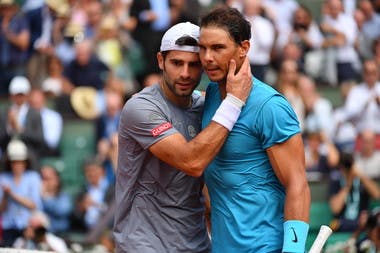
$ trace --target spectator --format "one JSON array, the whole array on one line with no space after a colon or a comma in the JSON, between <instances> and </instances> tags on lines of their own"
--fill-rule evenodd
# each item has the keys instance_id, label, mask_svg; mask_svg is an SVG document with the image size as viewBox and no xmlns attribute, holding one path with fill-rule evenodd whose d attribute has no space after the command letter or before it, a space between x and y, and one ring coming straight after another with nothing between
<instances>
[{"instance_id":1,"label":"spectator","mask_svg":"<svg viewBox=\"0 0 380 253\"><path fill-rule=\"evenodd\" d=\"M278 61L272 65L276 68L276 64L278 63L281 65L284 61L288 60L295 61L297 64L299 72L303 73L305 72L303 58L303 54L302 49L299 44L296 43L292 41L288 41L284 46L282 51L278 55Z\"/></svg>"},{"instance_id":2,"label":"spectator","mask_svg":"<svg viewBox=\"0 0 380 253\"><path fill-rule=\"evenodd\" d=\"M18 75L25 75L26 73L24 62L27 60L27 51L30 41L30 34L29 25L26 18L21 13L19 10L19 6L15 0L0 0L0 25L1 23L0 35L0 95L7 95L9 84L12 78Z\"/></svg>"},{"instance_id":3,"label":"spectator","mask_svg":"<svg viewBox=\"0 0 380 253\"><path fill-rule=\"evenodd\" d=\"M365 21L363 25L363 32L366 36L368 38L373 42L376 39L380 37L380 28L379 30L380 24L380 14L375 13L374 7L371 1L369 0L360 0L358 5L359 9L363 12L365 19Z\"/></svg>"},{"instance_id":4,"label":"spectator","mask_svg":"<svg viewBox=\"0 0 380 253\"><path fill-rule=\"evenodd\" d=\"M85 12L86 10L87 21L84 30L84 35L86 39L91 40L95 40L98 35L100 23L104 14L103 9L103 5L101 1L97 0L93 1L90 1L86 7Z\"/></svg>"},{"instance_id":5,"label":"spectator","mask_svg":"<svg viewBox=\"0 0 380 253\"><path fill-rule=\"evenodd\" d=\"M74 87L63 75L63 65L60 59L56 55L52 55L47 58L46 70L47 76L42 83L42 89L46 94L48 98L52 98L59 97L62 95L70 95Z\"/></svg>"},{"instance_id":6,"label":"spectator","mask_svg":"<svg viewBox=\"0 0 380 253\"><path fill-rule=\"evenodd\" d=\"M41 191L43 211L49 218L50 222L49 231L56 234L64 234L69 231L70 225L70 220L69 220L72 209L72 201L70 196L63 189L61 178L57 170L50 166L46 165L41 168L42 187Z\"/></svg>"},{"instance_id":7,"label":"spectator","mask_svg":"<svg viewBox=\"0 0 380 253\"><path fill-rule=\"evenodd\" d=\"M248 53L249 58L252 72L255 77L260 80L265 81L265 77L270 63L271 57L271 53L274 45L275 39L275 30L274 26L268 19L261 16L263 10L262 1L260 0L243 0L243 13L245 17L251 24L251 47Z\"/></svg>"},{"instance_id":8,"label":"spectator","mask_svg":"<svg viewBox=\"0 0 380 253\"><path fill-rule=\"evenodd\" d=\"M322 44L323 48L329 49L328 52L333 58L333 65L336 69L336 74L334 77L338 84L350 80L356 80L358 76L357 70L359 61L357 53L354 47L354 45L358 35L358 31L357 26L353 17L344 13L341 0L327 0L326 5L326 11L324 14L321 24L321 31L325 34L325 38ZM350 30L346 28L350 26ZM334 79L329 81L335 81ZM330 83L333 85L336 83Z\"/></svg>"},{"instance_id":9,"label":"spectator","mask_svg":"<svg viewBox=\"0 0 380 253\"><path fill-rule=\"evenodd\" d=\"M371 130L367 129L360 132L360 150L356 154L355 159L359 168L361 168L364 174L370 178L375 179L380 179L380 151L376 149L376 134Z\"/></svg>"},{"instance_id":10,"label":"spectator","mask_svg":"<svg viewBox=\"0 0 380 253\"><path fill-rule=\"evenodd\" d=\"M107 178L110 183L114 183L115 177L116 161L115 159L117 155L117 132L119 124L120 115L123 105L123 99L118 93L112 92L106 92L105 96L106 104L105 112L101 114L99 118L96 121L96 136L99 157L104 163Z\"/></svg>"},{"instance_id":11,"label":"spectator","mask_svg":"<svg viewBox=\"0 0 380 253\"><path fill-rule=\"evenodd\" d=\"M374 41L373 46L373 51L374 59L378 68L379 74L380 72L380 37Z\"/></svg>"},{"instance_id":12,"label":"spectator","mask_svg":"<svg viewBox=\"0 0 380 253\"><path fill-rule=\"evenodd\" d=\"M265 10L266 15L271 19L275 26L276 30L276 39L274 53L274 59L278 59L284 46L288 41L288 36L292 29L292 18L295 12L299 5L297 1L293 0L263 0L263 3Z\"/></svg>"},{"instance_id":13,"label":"spectator","mask_svg":"<svg viewBox=\"0 0 380 253\"><path fill-rule=\"evenodd\" d=\"M292 60L284 60L281 64L277 79L276 85L279 92L283 94L287 98L294 110L296 114L300 125L302 131L304 127L305 106L299 91L298 84L298 79L300 75L297 63Z\"/></svg>"},{"instance_id":14,"label":"spectator","mask_svg":"<svg viewBox=\"0 0 380 253\"><path fill-rule=\"evenodd\" d=\"M101 61L105 63L111 70L114 75L111 81L109 82L107 87L119 92L122 94L128 94L130 95L136 92L136 88L134 84L134 76L129 65L127 57L125 57L130 41L125 31L121 30L117 18L113 14L109 13L104 15L99 25L96 43L96 53Z\"/></svg>"},{"instance_id":15,"label":"spectator","mask_svg":"<svg viewBox=\"0 0 380 253\"><path fill-rule=\"evenodd\" d=\"M308 70L305 65L305 60L310 52L311 53L317 52L318 49L320 49L323 41L323 36L316 22L314 21L309 9L302 5L300 5L296 10L293 15L292 20L292 29L289 35L289 41L296 44L300 50L300 65L305 67L301 68L306 72Z\"/></svg>"},{"instance_id":16,"label":"spectator","mask_svg":"<svg viewBox=\"0 0 380 253\"><path fill-rule=\"evenodd\" d=\"M41 116L39 112L29 106L28 98L31 88L29 80L22 76L17 76L12 79L9 87L10 101L10 105L5 107L3 111L0 114L0 146L4 151L9 141L14 137L19 137L28 147L31 158L33 159L32 164L33 169L38 169L38 157L44 146L44 140Z\"/></svg>"},{"instance_id":17,"label":"spectator","mask_svg":"<svg viewBox=\"0 0 380 253\"><path fill-rule=\"evenodd\" d=\"M333 113L332 132L331 136L332 140L337 147L339 151L354 152L356 139L358 134L355 125L352 121L346 120L344 104L349 93L351 89L357 85L356 82L350 81L341 83L340 92L342 99L342 104L334 109Z\"/></svg>"},{"instance_id":18,"label":"spectator","mask_svg":"<svg viewBox=\"0 0 380 253\"><path fill-rule=\"evenodd\" d=\"M23 235L16 239L15 243L13 245L14 248L19 249L41 250L46 251L53 251L57 253L68 253L69 251L65 241L61 238L48 231L50 227L50 221L48 217L43 212L39 211L34 211L30 216L27 228L24 230Z\"/></svg>"},{"instance_id":19,"label":"spectator","mask_svg":"<svg viewBox=\"0 0 380 253\"><path fill-rule=\"evenodd\" d=\"M75 202L73 217L71 220L72 222L72 228L75 230L84 231L88 231L95 226L98 221L107 209L107 204L105 201L106 193L108 189L109 184L105 175L105 171L102 162L95 158L91 158L86 160L84 166L84 171L86 182L85 188L78 196L76 204Z\"/></svg>"},{"instance_id":20,"label":"spectator","mask_svg":"<svg viewBox=\"0 0 380 253\"><path fill-rule=\"evenodd\" d=\"M65 67L72 62L75 58L76 53L75 50L75 43L83 41L84 37L84 28L83 26L72 21L67 21L66 19L62 19L56 21L54 28L55 30L53 35L55 42L55 54L60 60Z\"/></svg>"},{"instance_id":21,"label":"spectator","mask_svg":"<svg viewBox=\"0 0 380 253\"><path fill-rule=\"evenodd\" d=\"M363 59L369 59L373 57L372 50L371 51L373 42L368 35L364 30L365 18L365 16L362 10L358 9L356 9L354 13L354 18L358 28L358 34L357 38L355 42L355 48L357 51L361 61L363 61Z\"/></svg>"},{"instance_id":22,"label":"spectator","mask_svg":"<svg viewBox=\"0 0 380 253\"><path fill-rule=\"evenodd\" d=\"M322 133L318 131L312 132L307 131L304 138L305 146L305 164L307 176L309 181L317 181L328 178L329 175L332 170L335 169L338 164L339 160L339 152L334 144Z\"/></svg>"},{"instance_id":23,"label":"spectator","mask_svg":"<svg viewBox=\"0 0 380 253\"><path fill-rule=\"evenodd\" d=\"M39 88L42 81L46 76L46 61L48 56L54 54L54 38L53 33L55 32L55 28L61 17L69 15L69 6L66 0L62 0L58 1L54 0L45 0L45 3L39 8L28 13L28 16L31 27L32 38L29 50L30 57L27 63L27 75L32 84Z\"/></svg>"},{"instance_id":24,"label":"spectator","mask_svg":"<svg viewBox=\"0 0 380 253\"><path fill-rule=\"evenodd\" d=\"M339 165L337 170L331 173L331 177L329 193L329 202L331 210L334 216L334 220L330 224L331 228L335 231L353 232L357 229L362 215L366 215L369 209L370 202L371 198L376 200L380 199L380 190L376 182L364 175L361 170L357 165L352 154L350 153L341 153Z\"/></svg>"},{"instance_id":25,"label":"spectator","mask_svg":"<svg viewBox=\"0 0 380 253\"><path fill-rule=\"evenodd\" d=\"M64 69L64 75L75 87L82 86L88 86L96 88L98 90L103 90L107 82L111 76L110 69L102 62L99 59L95 54L93 50L93 44L90 40L85 40L75 44L75 50L76 54L75 59L68 64Z\"/></svg>"},{"instance_id":26,"label":"spectator","mask_svg":"<svg viewBox=\"0 0 380 253\"><path fill-rule=\"evenodd\" d=\"M144 71L136 77L141 85L146 77L153 73L159 73L156 61L156 54L159 50L160 43L163 33L167 30L170 25L170 15L169 0L133 0L130 11L130 17L136 25L135 29L131 33L132 36L142 48L142 52L143 54L142 59L146 62Z\"/></svg>"},{"instance_id":27,"label":"spectator","mask_svg":"<svg viewBox=\"0 0 380 253\"><path fill-rule=\"evenodd\" d=\"M37 172L31 171L28 156L28 150L26 145L20 140L13 140L7 145L6 170L0 173L0 211L2 219L2 224L3 236L1 245L7 247L12 246L16 238L22 235L23 230L27 227L29 219L33 210L40 210L42 206L40 191L41 180Z\"/></svg>"},{"instance_id":28,"label":"spectator","mask_svg":"<svg viewBox=\"0 0 380 253\"><path fill-rule=\"evenodd\" d=\"M304 130L313 132L318 131L327 136L327 138L331 138L332 131L333 113L333 107L331 102L327 99L321 96L317 90L316 85L313 79L303 74L298 80L298 84L299 94L301 95L303 103L305 106Z\"/></svg>"},{"instance_id":29,"label":"spectator","mask_svg":"<svg viewBox=\"0 0 380 253\"><path fill-rule=\"evenodd\" d=\"M128 32L128 33L134 29L136 25L136 24L130 17L130 10L133 0L111 0L110 3L111 13L116 16L120 25L123 30Z\"/></svg>"},{"instance_id":30,"label":"spectator","mask_svg":"<svg viewBox=\"0 0 380 253\"><path fill-rule=\"evenodd\" d=\"M372 129L376 134L380 134L380 108L379 104L380 100L380 91L379 72L375 61L371 59L372 60L366 60L363 65L363 82L356 86L352 88L348 94L345 104L345 114L343 120L345 121L349 120L354 122L359 133L365 129Z\"/></svg>"},{"instance_id":31,"label":"spectator","mask_svg":"<svg viewBox=\"0 0 380 253\"><path fill-rule=\"evenodd\" d=\"M43 91L39 89L35 89L30 92L29 98L29 102L31 107L40 113L42 122L43 133L44 139L44 144L45 142L44 148L40 153L41 157L51 156L55 156L59 155L59 143L61 139L62 135L63 127L63 119L61 115L56 111L47 107L46 103L46 99L45 95Z\"/></svg>"},{"instance_id":32,"label":"spectator","mask_svg":"<svg viewBox=\"0 0 380 253\"><path fill-rule=\"evenodd\" d=\"M196 23L198 22L199 14L199 8L200 6L199 1L185 0L170 0L169 3L170 3L171 23L172 25L183 22L187 22Z\"/></svg>"},{"instance_id":33,"label":"spectator","mask_svg":"<svg viewBox=\"0 0 380 253\"><path fill-rule=\"evenodd\" d=\"M354 239L358 239L355 245L356 246L356 250L355 252L359 253L378 252L380 249L380 213L378 209L374 209L376 210L371 211L365 221L364 227L360 230L358 232L364 231L364 236Z\"/></svg>"}]
</instances>

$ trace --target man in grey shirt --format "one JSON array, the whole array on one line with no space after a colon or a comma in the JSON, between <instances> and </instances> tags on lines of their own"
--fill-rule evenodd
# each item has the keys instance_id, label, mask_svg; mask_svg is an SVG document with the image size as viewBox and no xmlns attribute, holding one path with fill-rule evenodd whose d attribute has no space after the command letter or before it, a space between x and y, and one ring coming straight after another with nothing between
<instances>
[{"instance_id":1,"label":"man in grey shirt","mask_svg":"<svg viewBox=\"0 0 380 253\"><path fill-rule=\"evenodd\" d=\"M229 63L229 74L227 80L227 97L223 101L210 124L200 133L204 98L193 92L201 77L202 69L198 54L199 27L188 22L175 25L166 32L162 38L160 51L157 55L158 64L162 72L162 78L158 84L146 88L128 100L122 111L119 128L119 143L118 166L116 174L116 211L114 225L114 234L116 242L116 252L140 253L175 253L183 252L200 253L209 252L210 244L204 217L203 183L202 172L220 149L238 117L251 88L251 72L247 58L241 68L237 71L235 61Z\"/></svg>"}]
</instances>

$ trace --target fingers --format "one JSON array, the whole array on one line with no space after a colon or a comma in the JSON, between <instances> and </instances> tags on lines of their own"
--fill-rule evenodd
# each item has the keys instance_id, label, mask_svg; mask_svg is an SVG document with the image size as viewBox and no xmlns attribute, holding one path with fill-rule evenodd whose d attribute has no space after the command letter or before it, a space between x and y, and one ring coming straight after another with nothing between
<instances>
[{"instance_id":1,"label":"fingers","mask_svg":"<svg viewBox=\"0 0 380 253\"><path fill-rule=\"evenodd\" d=\"M249 60L246 56L243 62L238 71L239 72L236 72L237 66L236 61L233 59L230 60L229 68L228 72L228 76L231 77L238 75L239 73L245 75L250 74L251 72L251 70Z\"/></svg>"},{"instance_id":2,"label":"fingers","mask_svg":"<svg viewBox=\"0 0 380 253\"><path fill-rule=\"evenodd\" d=\"M245 59L241 67L241 68L243 71L247 71L248 74L252 73L251 72L250 63L248 57L245 57Z\"/></svg>"},{"instance_id":3,"label":"fingers","mask_svg":"<svg viewBox=\"0 0 380 253\"><path fill-rule=\"evenodd\" d=\"M231 59L229 65L228 76L233 76L235 75L236 67L236 61L233 59Z\"/></svg>"}]
</instances>

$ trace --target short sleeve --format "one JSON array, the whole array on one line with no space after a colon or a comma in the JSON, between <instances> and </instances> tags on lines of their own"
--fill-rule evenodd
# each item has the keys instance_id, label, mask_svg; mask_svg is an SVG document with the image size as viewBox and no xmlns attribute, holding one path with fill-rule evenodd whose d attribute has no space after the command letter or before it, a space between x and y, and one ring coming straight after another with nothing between
<instances>
[{"instance_id":1,"label":"short sleeve","mask_svg":"<svg viewBox=\"0 0 380 253\"><path fill-rule=\"evenodd\" d=\"M120 133L123 135L132 137L135 141L139 143L144 149L146 149L153 144L162 139L177 132L177 130L173 127L171 122L170 122L160 106L153 102L143 98L135 98L130 101L123 110L120 121Z\"/></svg>"},{"instance_id":2,"label":"short sleeve","mask_svg":"<svg viewBox=\"0 0 380 253\"><path fill-rule=\"evenodd\" d=\"M299 122L296 115L294 111L288 102L283 96L279 95L274 95L269 100L264 103L262 108L259 112L257 120L257 126L259 135L264 149L266 149L276 144L284 142L291 137L296 134L300 132Z\"/></svg>"}]
</instances>

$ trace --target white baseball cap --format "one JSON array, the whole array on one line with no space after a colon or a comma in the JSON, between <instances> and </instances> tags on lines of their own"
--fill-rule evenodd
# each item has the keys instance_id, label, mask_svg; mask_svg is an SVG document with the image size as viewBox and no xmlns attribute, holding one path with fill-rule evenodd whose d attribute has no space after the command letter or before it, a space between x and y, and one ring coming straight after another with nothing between
<instances>
[{"instance_id":1,"label":"white baseball cap","mask_svg":"<svg viewBox=\"0 0 380 253\"><path fill-rule=\"evenodd\" d=\"M200 28L196 25L189 22L182 22L184 23L179 23L173 26L165 32L165 33L162 38L160 50L161 52L166 51L174 50L190 52L199 52L199 47L197 46L192 46L186 45L182 46L176 44L177 40L183 37L189 36L193 38L198 42L199 38L199 32Z\"/></svg>"},{"instance_id":2,"label":"white baseball cap","mask_svg":"<svg viewBox=\"0 0 380 253\"><path fill-rule=\"evenodd\" d=\"M11 95L20 94L27 94L30 92L31 88L31 86L29 81L26 77L22 76L15 76L11 81L9 87L9 92Z\"/></svg>"},{"instance_id":3,"label":"white baseball cap","mask_svg":"<svg viewBox=\"0 0 380 253\"><path fill-rule=\"evenodd\" d=\"M7 147L7 154L10 161L24 161L28 159L28 153L27 146L20 140L15 139L10 141Z\"/></svg>"}]
</instances>

